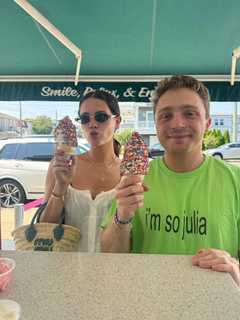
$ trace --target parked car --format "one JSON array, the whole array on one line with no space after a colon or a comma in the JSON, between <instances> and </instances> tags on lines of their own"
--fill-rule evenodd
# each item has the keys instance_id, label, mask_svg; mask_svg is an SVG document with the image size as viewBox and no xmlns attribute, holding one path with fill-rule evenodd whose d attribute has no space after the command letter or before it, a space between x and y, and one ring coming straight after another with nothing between
<instances>
[{"instance_id":1,"label":"parked car","mask_svg":"<svg viewBox=\"0 0 240 320\"><path fill-rule=\"evenodd\" d=\"M159 143L157 143L153 145L149 148L149 157L152 158L156 158L158 156L163 156L164 154L164 150L163 146Z\"/></svg>"},{"instance_id":2,"label":"parked car","mask_svg":"<svg viewBox=\"0 0 240 320\"><path fill-rule=\"evenodd\" d=\"M44 188L45 178L50 160L52 159L55 149L55 142L53 136L48 136L46 137L18 138L14 139L0 140L0 204L4 207L11 207L18 203L23 203L28 199L35 199L44 195ZM86 145L79 142L79 149L82 154L90 149Z\"/></svg>"},{"instance_id":3,"label":"parked car","mask_svg":"<svg viewBox=\"0 0 240 320\"><path fill-rule=\"evenodd\" d=\"M229 143L222 145L217 148L211 149L209 149L203 152L207 155L211 155L215 157L216 158L227 160L240 159L240 143L236 143Z\"/></svg>"}]
</instances>

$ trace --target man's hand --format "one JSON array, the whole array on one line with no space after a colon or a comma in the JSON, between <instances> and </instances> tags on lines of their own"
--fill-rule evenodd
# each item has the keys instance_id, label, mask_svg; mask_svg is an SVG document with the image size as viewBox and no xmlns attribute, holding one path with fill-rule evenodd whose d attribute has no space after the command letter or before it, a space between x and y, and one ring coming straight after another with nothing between
<instances>
[{"instance_id":1,"label":"man's hand","mask_svg":"<svg viewBox=\"0 0 240 320\"><path fill-rule=\"evenodd\" d=\"M118 215L121 221L122 220L128 220L133 217L135 210L143 206L144 196L144 192L148 190L146 186L142 184L142 177L138 175L132 176L128 175L130 176L124 176L122 177L120 182L116 188L116 198L118 211Z\"/></svg>"},{"instance_id":2,"label":"man's hand","mask_svg":"<svg viewBox=\"0 0 240 320\"><path fill-rule=\"evenodd\" d=\"M201 268L206 268L221 272L226 272L230 273L232 277L239 287L240 287L240 277L239 262L234 258L227 252L222 250L214 249L200 249L196 255L192 257L192 263L194 266L198 266Z\"/></svg>"},{"instance_id":3,"label":"man's hand","mask_svg":"<svg viewBox=\"0 0 240 320\"><path fill-rule=\"evenodd\" d=\"M120 182L116 188L117 217L121 221L129 221L134 215L137 209L143 206L144 196L144 192L149 189L142 183L142 177L138 175L129 175L122 177ZM116 221L113 216L112 222L102 231L101 236L101 252L122 253L129 253L131 250L131 228L128 223L121 225L116 225Z\"/></svg>"}]
</instances>

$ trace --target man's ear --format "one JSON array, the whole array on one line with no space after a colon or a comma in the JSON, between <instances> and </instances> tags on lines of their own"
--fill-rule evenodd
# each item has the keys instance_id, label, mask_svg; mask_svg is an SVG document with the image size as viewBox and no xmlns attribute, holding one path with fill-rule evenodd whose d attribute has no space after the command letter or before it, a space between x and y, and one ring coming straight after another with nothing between
<instances>
[{"instance_id":1,"label":"man's ear","mask_svg":"<svg viewBox=\"0 0 240 320\"><path fill-rule=\"evenodd\" d=\"M206 123L205 132L208 131L211 125L211 121L212 122L210 117L206 119Z\"/></svg>"}]
</instances>

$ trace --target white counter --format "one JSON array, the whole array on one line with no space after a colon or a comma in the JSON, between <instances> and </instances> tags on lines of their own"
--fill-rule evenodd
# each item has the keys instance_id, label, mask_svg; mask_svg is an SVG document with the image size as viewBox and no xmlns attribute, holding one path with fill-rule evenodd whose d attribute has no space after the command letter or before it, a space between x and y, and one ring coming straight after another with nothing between
<instances>
[{"instance_id":1,"label":"white counter","mask_svg":"<svg viewBox=\"0 0 240 320\"><path fill-rule=\"evenodd\" d=\"M13 257L16 262L16 268L13 275L13 280L8 289L0 294L0 299L12 299L20 304L23 312L23 320L77 320L81 319L92 320L98 319L111 320L135 319L142 320L173 320L177 319L196 320L224 320L228 319L235 320L240 319L240 291L236 286L229 274L215 272L192 267L190 257L182 256L103 254L58 253L38 252L25 252L3 251L0 256Z\"/></svg>"}]
</instances>

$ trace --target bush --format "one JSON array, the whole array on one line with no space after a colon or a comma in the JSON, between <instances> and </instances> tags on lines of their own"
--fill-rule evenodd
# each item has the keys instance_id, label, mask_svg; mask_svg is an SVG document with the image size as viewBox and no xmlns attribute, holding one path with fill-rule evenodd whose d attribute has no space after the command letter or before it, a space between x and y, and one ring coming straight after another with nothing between
<instances>
[{"instance_id":1,"label":"bush","mask_svg":"<svg viewBox=\"0 0 240 320\"><path fill-rule=\"evenodd\" d=\"M123 130L115 133L114 137L121 145L125 145L131 137L134 130L132 129L125 129Z\"/></svg>"},{"instance_id":2,"label":"bush","mask_svg":"<svg viewBox=\"0 0 240 320\"><path fill-rule=\"evenodd\" d=\"M230 135L228 130L225 130L223 135L220 130L213 129L208 131L204 134L203 145L203 150L217 147L230 142Z\"/></svg>"}]
</instances>

